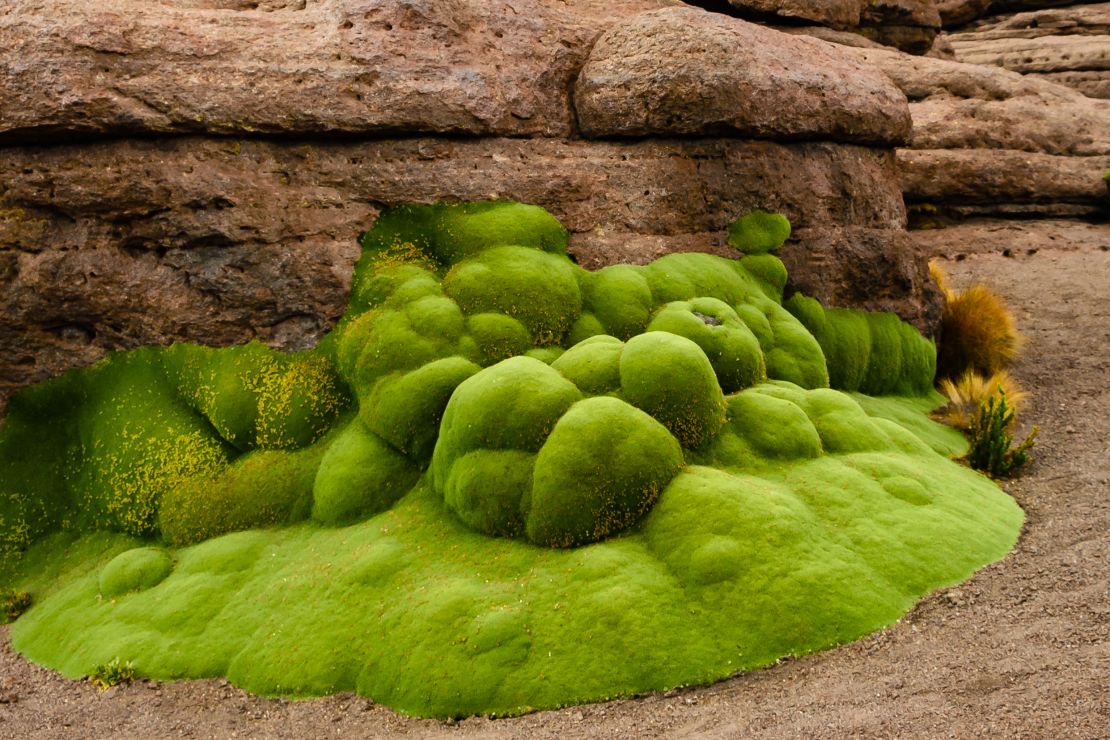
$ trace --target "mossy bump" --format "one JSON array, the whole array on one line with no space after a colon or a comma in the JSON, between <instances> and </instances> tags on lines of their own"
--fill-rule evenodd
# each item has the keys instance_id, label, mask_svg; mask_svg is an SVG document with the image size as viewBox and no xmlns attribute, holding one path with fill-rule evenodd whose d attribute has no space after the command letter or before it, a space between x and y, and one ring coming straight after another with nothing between
<instances>
[{"instance_id":1,"label":"mossy bump","mask_svg":"<svg viewBox=\"0 0 1110 740\"><path fill-rule=\"evenodd\" d=\"M697 344L686 338L668 332L654 331L634 337L626 343L620 359L621 397L657 419L686 447L697 447L715 434L723 424L725 407L723 394L709 359Z\"/></svg>"},{"instance_id":2,"label":"mossy bump","mask_svg":"<svg viewBox=\"0 0 1110 740\"><path fill-rule=\"evenodd\" d=\"M173 569L173 558L164 549L155 547L142 547L129 550L119 554L106 564L98 575L99 594L107 598L114 598L133 591L139 591L154 587L163 581Z\"/></svg>"},{"instance_id":3,"label":"mossy bump","mask_svg":"<svg viewBox=\"0 0 1110 740\"><path fill-rule=\"evenodd\" d=\"M642 411L619 399L608 397L595 397L578 402L560 419L536 458L526 519L527 538L536 544L552 547L570 547L601 540L632 525L648 512L660 493L683 465L683 455L678 442L663 425Z\"/></svg>"}]
</instances>

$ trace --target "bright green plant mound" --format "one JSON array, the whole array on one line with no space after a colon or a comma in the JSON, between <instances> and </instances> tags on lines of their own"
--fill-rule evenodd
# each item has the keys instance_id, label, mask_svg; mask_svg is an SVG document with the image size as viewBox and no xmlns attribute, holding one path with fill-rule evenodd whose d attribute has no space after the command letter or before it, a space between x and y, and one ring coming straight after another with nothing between
<instances>
[{"instance_id":1,"label":"bright green plant mound","mask_svg":"<svg viewBox=\"0 0 1110 740\"><path fill-rule=\"evenodd\" d=\"M300 696L351 690L404 711L424 715L507 714L701 682L856 638L893 621L931 589L958 581L1012 548L1023 518L1019 507L987 479L949 460L967 448L959 434L931 422L934 345L893 315L825 308L800 294L783 301L786 271L772 252L790 233L781 215L755 213L736 222L729 239L749 254L738 261L691 253L587 272L566 257L567 232L549 213L516 202L391 208L363 236L348 310L332 333L310 352L286 355L257 344L218 350L185 345L125 352L17 394L0 431L0 592L31 592L33 605L13 625L12 640L27 656L75 677L120 660L152 678L224 676L254 692Z\"/></svg>"}]
</instances>

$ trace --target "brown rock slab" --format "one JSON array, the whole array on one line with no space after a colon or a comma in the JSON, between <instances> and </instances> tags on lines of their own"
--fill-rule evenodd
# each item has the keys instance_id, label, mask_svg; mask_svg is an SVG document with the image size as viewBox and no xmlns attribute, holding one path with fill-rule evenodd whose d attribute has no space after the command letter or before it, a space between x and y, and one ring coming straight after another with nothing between
<instances>
[{"instance_id":1,"label":"brown rock slab","mask_svg":"<svg viewBox=\"0 0 1110 740\"><path fill-rule=\"evenodd\" d=\"M944 28L951 28L968 23L986 14L991 4L991 0L937 0L936 6Z\"/></svg>"},{"instance_id":2,"label":"brown rock slab","mask_svg":"<svg viewBox=\"0 0 1110 740\"><path fill-rule=\"evenodd\" d=\"M648 9L674 5L673 0L633 0L605 5L592 0L567 5L539 0L305 0L301 2L220 0L153 2L146 0L38 0L0 8L0 140L40 141L81 136L194 132L253 134L422 132L495 135L568 135L574 124L568 89L596 36L615 20Z\"/></svg>"},{"instance_id":3,"label":"brown rock slab","mask_svg":"<svg viewBox=\"0 0 1110 740\"><path fill-rule=\"evenodd\" d=\"M1110 169L1110 156L1070 157L1018 151L981 149L949 150L921 150L905 149L898 152L903 188L907 203L923 203L952 205L954 211L963 214L983 213L1096 215L1107 211L1107 187L1102 175ZM1004 210L999 205L1011 206Z\"/></svg>"},{"instance_id":4,"label":"brown rock slab","mask_svg":"<svg viewBox=\"0 0 1110 740\"><path fill-rule=\"evenodd\" d=\"M942 23L934 0L873 0L865 4L861 15L860 32L869 38L887 46L891 46L909 54L920 55L927 53L932 47Z\"/></svg>"},{"instance_id":5,"label":"brown rock slab","mask_svg":"<svg viewBox=\"0 0 1110 740\"><path fill-rule=\"evenodd\" d=\"M75 145L9 147L0 151L0 313L0 397L8 390L96 360L109 350L182 340L223 346L256 338L289 350L313 343L343 311L360 233L386 204L511 197L550 209L572 231L572 252L590 268L619 261L645 262L669 251L699 250L727 254L723 229L736 217L757 208L785 212L798 227L869 229L896 239L906 222L893 151L817 142L778 143L729 139L595 142L551 139L474 139L414 138L372 141L295 142L180 137L162 140L123 140Z\"/></svg>"},{"instance_id":6,"label":"brown rock slab","mask_svg":"<svg viewBox=\"0 0 1110 740\"><path fill-rule=\"evenodd\" d=\"M574 97L580 128L587 137L718 134L771 139L813 138L878 145L898 144L908 138L910 122L903 96L884 75L841 51L841 47L808 38L787 35L734 18L689 8L648 12L615 25L597 41L575 85Z\"/></svg>"}]
</instances>

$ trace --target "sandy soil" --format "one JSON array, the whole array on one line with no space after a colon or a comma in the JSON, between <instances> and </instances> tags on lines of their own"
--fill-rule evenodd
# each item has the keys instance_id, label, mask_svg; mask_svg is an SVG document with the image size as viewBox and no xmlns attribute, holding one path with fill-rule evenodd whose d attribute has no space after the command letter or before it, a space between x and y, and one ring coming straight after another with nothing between
<instances>
[{"instance_id":1,"label":"sandy soil","mask_svg":"<svg viewBox=\"0 0 1110 740\"><path fill-rule=\"evenodd\" d=\"M1035 461L1024 476L1004 486L1028 512L1026 531L1014 552L961 586L931 595L893 627L853 644L706 687L496 721L477 718L455 723L415 720L351 695L297 702L254 698L219 680L161 684L144 682L100 692L87 683L67 681L20 658L9 646L7 628L0 629L0 738L116 737L328 737L406 736L564 737L723 736L814 737L1106 737L1110 736L1110 414L1110 239L1077 249L1012 250L1013 257L975 253L948 266L955 285L978 278L1010 300L1030 342L1014 371L1034 395L1024 417L1041 425Z\"/></svg>"}]
</instances>

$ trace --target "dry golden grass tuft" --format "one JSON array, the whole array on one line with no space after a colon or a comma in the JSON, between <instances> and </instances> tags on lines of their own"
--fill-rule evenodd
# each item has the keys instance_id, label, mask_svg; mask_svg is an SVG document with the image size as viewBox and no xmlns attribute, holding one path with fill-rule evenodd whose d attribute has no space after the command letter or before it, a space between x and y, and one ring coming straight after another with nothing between
<instances>
[{"instance_id":1,"label":"dry golden grass tuft","mask_svg":"<svg viewBox=\"0 0 1110 740\"><path fill-rule=\"evenodd\" d=\"M955 380L944 378L939 382L939 391L948 398L949 404L936 415L937 419L949 425L965 431L969 429L974 418L978 412L981 403L987 402L991 398L998 399L1003 392L1009 407L1016 413L1026 396L1025 392L1015 380L1004 370L987 377L970 370Z\"/></svg>"},{"instance_id":2,"label":"dry golden grass tuft","mask_svg":"<svg viewBox=\"0 0 1110 740\"><path fill-rule=\"evenodd\" d=\"M956 291L949 287L943 270L935 261L930 263L930 270L944 294L946 303L943 311L937 361L937 378L942 379L960 378L970 370L984 377L990 377L1003 370L1017 354L1023 342L1011 312L1000 297L985 286L977 284L962 291Z\"/></svg>"}]
</instances>

